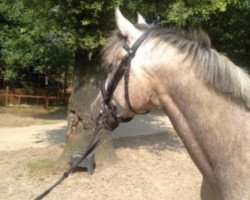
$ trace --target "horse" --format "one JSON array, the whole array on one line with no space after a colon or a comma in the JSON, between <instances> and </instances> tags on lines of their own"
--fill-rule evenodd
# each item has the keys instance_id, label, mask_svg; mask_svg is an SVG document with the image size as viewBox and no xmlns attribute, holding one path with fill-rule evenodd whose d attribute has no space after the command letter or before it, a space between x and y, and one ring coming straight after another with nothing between
<instances>
[{"instance_id":1,"label":"horse","mask_svg":"<svg viewBox=\"0 0 250 200\"><path fill-rule=\"evenodd\" d=\"M250 200L250 78L246 71L236 65L228 58L212 48L209 36L201 30L187 31L171 28L163 28L147 24L142 16L138 13L138 23L134 24L124 17L118 8L115 9L115 17L117 28L107 41L101 52L101 62L107 71L106 87L111 80L117 67L127 53L123 45L131 47L141 35L150 30L146 37L136 52L130 64L129 77L127 82L123 78L118 82L110 102L114 105L117 117L121 122L125 119L130 119L139 113L143 113L157 107L164 111L169 118L176 132L182 141L190 156L202 175L202 182L200 196L202 200ZM90 108L91 118L95 121L103 105L103 96L100 91ZM130 107L125 93L125 87L127 87Z\"/></svg>"}]
</instances>

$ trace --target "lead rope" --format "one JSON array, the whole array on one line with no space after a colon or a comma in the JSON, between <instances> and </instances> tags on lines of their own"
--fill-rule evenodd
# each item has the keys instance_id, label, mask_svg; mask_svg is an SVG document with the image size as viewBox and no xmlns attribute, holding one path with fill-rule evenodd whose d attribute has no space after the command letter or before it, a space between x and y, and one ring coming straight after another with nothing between
<instances>
[{"instance_id":1,"label":"lead rope","mask_svg":"<svg viewBox=\"0 0 250 200\"><path fill-rule=\"evenodd\" d=\"M105 138L110 134L110 130L108 130L105 132L101 134L98 134L101 129L102 128L100 124L97 126L96 127L94 133L94 135L89 144L85 150L82 154L82 155L76 163L66 171L63 174L55 183L41 194L34 199L35 200L40 200L42 199L50 193L53 189L64 181L77 167L88 155L92 153L101 142L104 138Z\"/></svg>"},{"instance_id":2,"label":"lead rope","mask_svg":"<svg viewBox=\"0 0 250 200\"><path fill-rule=\"evenodd\" d=\"M77 167L89 154L93 152L103 139L109 135L110 131L116 128L118 126L112 127L106 126L105 122L110 116L113 120L118 121L116 115L114 115L114 107L110 103L111 98L116 87L118 83L124 74L125 84L125 97L127 101L128 105L131 110L137 114L144 114L148 112L142 113L137 113L132 107L129 100L128 90L129 72L131 61L135 55L137 50L151 31L151 29L149 29L140 36L135 42L130 49L126 44L124 48L129 54L123 58L117 70L116 70L111 83L109 83L107 91L105 91L104 84L101 88L102 95L104 100L104 105L105 109L101 111L97 120L93 138L88 146L82 154L82 155L76 163L65 172L63 174L60 179L51 186L40 195L33 200L40 200L50 193L53 189L64 181ZM109 129L102 134L98 134L102 128Z\"/></svg>"}]
</instances>

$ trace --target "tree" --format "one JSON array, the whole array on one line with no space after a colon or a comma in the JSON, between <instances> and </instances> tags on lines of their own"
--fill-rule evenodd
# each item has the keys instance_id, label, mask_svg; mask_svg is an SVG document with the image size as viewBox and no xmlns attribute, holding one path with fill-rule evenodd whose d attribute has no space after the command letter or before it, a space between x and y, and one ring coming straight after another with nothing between
<instances>
[{"instance_id":1,"label":"tree","mask_svg":"<svg viewBox=\"0 0 250 200\"><path fill-rule=\"evenodd\" d=\"M0 4L0 26L1 28L0 33L1 55L0 59L3 64L1 71L4 77L5 82L10 86L12 85L15 87L21 85L22 87L29 86L29 83L34 82L41 76L45 77L47 75L51 74L55 77L64 72L65 74L65 66L67 67L71 64L72 56L72 52L69 45L66 42L66 36L61 32L55 31L53 28L54 21L43 17L42 13L49 10L49 5L42 6L37 10L35 6L29 7L26 2L21 0L9 1L4 0Z\"/></svg>"}]
</instances>

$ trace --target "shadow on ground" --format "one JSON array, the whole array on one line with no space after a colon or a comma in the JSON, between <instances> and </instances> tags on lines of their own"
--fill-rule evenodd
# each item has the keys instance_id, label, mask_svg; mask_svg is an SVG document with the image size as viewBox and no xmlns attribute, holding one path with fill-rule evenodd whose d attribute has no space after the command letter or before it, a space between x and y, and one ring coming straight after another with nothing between
<instances>
[{"instance_id":1,"label":"shadow on ground","mask_svg":"<svg viewBox=\"0 0 250 200\"><path fill-rule=\"evenodd\" d=\"M113 142L114 148L126 148L139 149L141 148L148 149L150 152L155 153L159 151L169 150L172 151L179 152L184 150L184 147L182 143L179 138L171 133L165 132L157 134L140 136L119 138L113 139Z\"/></svg>"},{"instance_id":2,"label":"shadow on ground","mask_svg":"<svg viewBox=\"0 0 250 200\"><path fill-rule=\"evenodd\" d=\"M35 136L36 139L36 143L47 143L49 145L61 145L65 144L66 141L67 125L63 125L58 127L57 127L54 129L45 131L45 133L44 135L44 131L43 131Z\"/></svg>"},{"instance_id":3,"label":"shadow on ground","mask_svg":"<svg viewBox=\"0 0 250 200\"><path fill-rule=\"evenodd\" d=\"M136 117L134 120L128 123L122 124L116 130L111 133L113 138L113 144L114 148L127 148L136 149L143 148L153 152L168 150L178 152L184 150L183 144L180 140L177 135L174 131L168 117L157 114L150 114ZM50 144L64 144L66 137L67 128L66 125L52 130L48 130L46 133L46 138L43 138ZM89 133L89 130L85 130L86 134ZM84 143L84 141L81 142Z\"/></svg>"},{"instance_id":4,"label":"shadow on ground","mask_svg":"<svg viewBox=\"0 0 250 200\"><path fill-rule=\"evenodd\" d=\"M184 149L183 144L180 140L175 132L169 119L164 113L160 112L153 112L155 113L150 113L146 115L136 116L134 120L129 123L125 124L121 124L113 133L113 142L115 148L128 148L137 149L142 147L154 152L161 150L181 151Z\"/></svg>"}]
</instances>

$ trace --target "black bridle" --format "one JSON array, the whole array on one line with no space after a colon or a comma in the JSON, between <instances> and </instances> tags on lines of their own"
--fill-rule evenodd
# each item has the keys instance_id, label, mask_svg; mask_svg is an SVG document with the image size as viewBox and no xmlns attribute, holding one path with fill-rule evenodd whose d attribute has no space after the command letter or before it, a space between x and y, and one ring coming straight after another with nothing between
<instances>
[{"instance_id":1,"label":"black bridle","mask_svg":"<svg viewBox=\"0 0 250 200\"><path fill-rule=\"evenodd\" d=\"M86 149L82 151L79 158L74 165L69 168L54 184L34 199L35 200L41 200L50 193L53 189L64 181L79 165L86 157L92 153L101 142L104 138L108 136L110 132L109 130L113 130L118 127L120 122L117 115L116 110L116 106L111 103L111 101L114 92L120 80L124 75L125 94L125 98L127 102L129 109L133 112L139 114L145 114L143 113L137 113L132 107L129 100L128 89L128 83L129 73L131 62L134 57L137 50L147 37L151 30L149 29L138 38L131 48L127 45L124 46L124 48L128 53L121 61L119 65L113 75L112 79L108 84L105 90L105 84L101 84L100 88L103 99L103 107L100 111L99 115L96 121L96 126L94 132L93 137ZM101 134L99 132L103 127L107 131Z\"/></svg>"},{"instance_id":2,"label":"black bridle","mask_svg":"<svg viewBox=\"0 0 250 200\"><path fill-rule=\"evenodd\" d=\"M123 47L127 52L127 55L125 55L116 69L111 80L107 85L107 87L105 90L105 83L101 84L100 87L101 92L103 100L103 107L100 111L99 115L97 119L97 123L99 123L101 117L102 118L101 122L106 129L108 129L112 130L118 127L119 125L119 119L116 112L116 106L112 104L111 100L113 96L113 94L120 80L124 77L124 86L125 96L124 96L129 109L133 112L137 114L144 114L148 112L143 113L139 113L136 111L134 109L131 105L129 97L128 89L129 77L129 73L132 59L133 59L137 51L140 46L145 40L151 31L151 29L150 29L146 31L135 41L135 43L131 46L133 47L129 47L126 43Z\"/></svg>"}]
</instances>

